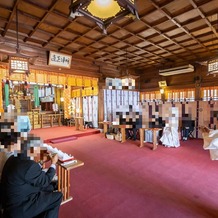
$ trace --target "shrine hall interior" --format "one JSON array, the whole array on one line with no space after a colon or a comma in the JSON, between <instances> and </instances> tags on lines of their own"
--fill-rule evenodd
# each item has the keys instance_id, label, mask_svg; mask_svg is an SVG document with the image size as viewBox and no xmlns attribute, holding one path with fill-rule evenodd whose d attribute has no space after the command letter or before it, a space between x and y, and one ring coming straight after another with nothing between
<instances>
[{"instance_id":1,"label":"shrine hall interior","mask_svg":"<svg viewBox=\"0 0 218 218\"><path fill-rule=\"evenodd\" d=\"M9 82L14 87L10 90L10 94L6 99L3 92L0 98L0 105L2 112L11 103L16 105L24 112L29 112L40 107L45 112L53 111L52 104L57 103L57 110L64 113L64 119L84 115L84 107L86 107L85 121L91 121L95 115L95 127L99 127L99 122L105 121L112 121L116 119L112 109L116 107L113 100L109 103L105 96L112 96L112 91L118 95L121 90L131 91L124 95L132 95L135 91L137 96L135 100L126 104L146 104L153 102L182 102L208 100L216 98L217 68L217 49L218 45L217 34L218 24L217 1L191 1L187 0L175 1L157 1L153 0L145 1L140 0L130 1L128 10L123 7L125 1L121 1L121 14L118 19L113 17L109 19L96 20L91 16L84 15L86 11L77 7L84 1L59 0L55 1L34 1L26 0L12 1L1 1L0 8L0 64L2 87ZM15 56L20 56L28 60L28 73L14 73L10 63ZM92 98L90 102L96 101L97 113L93 116L87 106L83 105L83 98ZM39 99L34 102L34 86L38 85ZM216 125L205 120L201 125ZM122 83L126 79L126 84L120 88L117 84ZM58 63L59 59L64 59L66 63ZM107 86L112 82L112 87ZM88 7L85 3L84 8ZM134 83L131 87L130 83Z\"/></svg>"},{"instance_id":2,"label":"shrine hall interior","mask_svg":"<svg viewBox=\"0 0 218 218\"><path fill-rule=\"evenodd\" d=\"M38 134L47 143L61 150L65 150L73 156L77 155L79 168L75 172L82 170L90 160L84 154L80 156L79 139L84 140L85 151L89 152L87 145L89 138L97 137L98 141L107 145L119 143L119 148L129 154L123 146L129 145L136 149L147 149L151 152L157 152L165 147L183 147L185 142L198 145L204 151L206 137L202 130L202 126L209 130L217 130L218 124L218 0L113 0L113 6L106 6L106 10L99 14L97 8L99 0L0 0L0 80L0 113L16 111L26 115L30 121L32 132ZM95 211L90 215L79 212L81 208L74 208L78 218L95 217L119 217L111 215L105 216ZM72 200L69 195L65 193L65 203L61 209L61 217L66 217L68 200ZM176 141L170 142L166 132L168 127L172 128L170 135L176 134ZM210 162L217 159L217 154L204 152ZM77 147L71 151L63 143L75 143ZM61 190L73 191L66 185ZM66 168L58 170L65 173ZM207 143L211 143L211 138L207 139ZM69 166L70 171L76 167ZM191 144L187 149L193 148ZM104 0L105 4L110 1ZM139 214L139 218L144 216ZM71 178L74 171L70 174Z\"/></svg>"}]
</instances>

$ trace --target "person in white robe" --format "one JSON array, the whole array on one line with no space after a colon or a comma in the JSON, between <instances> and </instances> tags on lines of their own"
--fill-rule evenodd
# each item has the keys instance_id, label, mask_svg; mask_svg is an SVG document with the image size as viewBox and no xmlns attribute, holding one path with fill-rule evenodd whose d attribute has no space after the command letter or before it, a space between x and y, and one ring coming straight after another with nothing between
<instances>
[{"instance_id":1,"label":"person in white robe","mask_svg":"<svg viewBox=\"0 0 218 218\"><path fill-rule=\"evenodd\" d=\"M170 109L168 117L169 117L169 121L164 128L162 136L160 139L160 140L164 146L169 147L179 147L180 145L178 129L179 123L179 114L178 109L179 108L175 107L170 108Z\"/></svg>"}]
</instances>

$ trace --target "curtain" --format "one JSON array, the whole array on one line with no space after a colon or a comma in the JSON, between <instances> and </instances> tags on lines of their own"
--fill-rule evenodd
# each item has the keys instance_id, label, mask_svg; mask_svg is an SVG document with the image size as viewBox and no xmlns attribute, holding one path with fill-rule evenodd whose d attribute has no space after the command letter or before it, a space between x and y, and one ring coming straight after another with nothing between
<instances>
[{"instance_id":1,"label":"curtain","mask_svg":"<svg viewBox=\"0 0 218 218\"><path fill-rule=\"evenodd\" d=\"M9 84L5 84L4 88L5 94L5 106L7 107L9 104Z\"/></svg>"},{"instance_id":2,"label":"curtain","mask_svg":"<svg viewBox=\"0 0 218 218\"><path fill-rule=\"evenodd\" d=\"M107 121L115 121L116 119L116 110L118 107L132 105L134 106L138 105L139 101L139 92L135 91L121 90L115 90L105 89L104 92L104 120Z\"/></svg>"},{"instance_id":3,"label":"curtain","mask_svg":"<svg viewBox=\"0 0 218 218\"><path fill-rule=\"evenodd\" d=\"M40 103L39 98L38 86L36 84L34 87L34 103L35 107L39 107Z\"/></svg>"},{"instance_id":4,"label":"curtain","mask_svg":"<svg viewBox=\"0 0 218 218\"><path fill-rule=\"evenodd\" d=\"M89 119L88 112L88 108L89 110L88 105L88 97L83 97L83 113L84 121L93 121Z\"/></svg>"},{"instance_id":5,"label":"curtain","mask_svg":"<svg viewBox=\"0 0 218 218\"><path fill-rule=\"evenodd\" d=\"M83 98L83 113L84 121L88 121L93 123L93 127L97 128L98 126L98 96L85 96L87 97Z\"/></svg>"}]
</instances>

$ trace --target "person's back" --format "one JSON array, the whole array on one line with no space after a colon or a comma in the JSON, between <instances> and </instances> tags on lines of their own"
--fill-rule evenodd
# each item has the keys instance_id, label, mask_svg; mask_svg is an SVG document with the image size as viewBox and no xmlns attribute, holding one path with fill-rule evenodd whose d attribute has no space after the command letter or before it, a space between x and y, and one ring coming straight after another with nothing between
<instances>
[{"instance_id":1,"label":"person's back","mask_svg":"<svg viewBox=\"0 0 218 218\"><path fill-rule=\"evenodd\" d=\"M27 138L21 142L21 149L17 156L14 155L9 158L6 162L3 169L1 181L1 184L3 192L3 202L4 216L8 218L28 218L35 217L39 215L45 218L58 218L58 212L62 199L62 192L54 192L53 185L51 183L56 171L56 164L58 160L57 154L51 157L51 165L45 173L39 164L30 158L33 158L40 154L40 139L31 135L27 135Z\"/></svg>"},{"instance_id":2,"label":"person's back","mask_svg":"<svg viewBox=\"0 0 218 218\"><path fill-rule=\"evenodd\" d=\"M3 169L2 176L1 180L4 188L4 192L8 192L4 199L4 205L7 209L11 205L17 205L21 204L26 203L31 200L34 200L38 192L43 188L48 187L55 173L55 169L50 169L50 171L46 174L35 161L31 160L23 160L18 157L11 156L7 161Z\"/></svg>"},{"instance_id":3,"label":"person's back","mask_svg":"<svg viewBox=\"0 0 218 218\"><path fill-rule=\"evenodd\" d=\"M2 152L4 151L0 152L0 179L1 181L1 176L4 165L9 157L14 154L12 153L14 152Z\"/></svg>"}]
</instances>

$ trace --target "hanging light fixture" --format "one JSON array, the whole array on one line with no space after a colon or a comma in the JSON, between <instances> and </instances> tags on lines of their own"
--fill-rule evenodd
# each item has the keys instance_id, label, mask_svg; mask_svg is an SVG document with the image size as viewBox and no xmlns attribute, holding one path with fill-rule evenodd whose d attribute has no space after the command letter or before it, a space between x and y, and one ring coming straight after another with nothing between
<instances>
[{"instance_id":1,"label":"hanging light fixture","mask_svg":"<svg viewBox=\"0 0 218 218\"><path fill-rule=\"evenodd\" d=\"M218 73L218 58L214 58L214 59L209 60L207 64L208 66L208 74L214 74Z\"/></svg>"},{"instance_id":2,"label":"hanging light fixture","mask_svg":"<svg viewBox=\"0 0 218 218\"><path fill-rule=\"evenodd\" d=\"M214 74L218 73L218 57L214 57L216 58L213 58L207 61L208 73L208 75L213 74ZM211 26L212 33L213 32L217 32L216 28L214 28ZM218 22L218 12L216 15L216 22Z\"/></svg>"},{"instance_id":3,"label":"hanging light fixture","mask_svg":"<svg viewBox=\"0 0 218 218\"><path fill-rule=\"evenodd\" d=\"M139 19L139 18L134 2L134 0L73 0L71 1L70 10L70 18L74 19L75 17L79 16L83 16L87 17L95 22L102 29L104 34L108 33L107 32L106 30L109 25L114 22L126 16L130 15Z\"/></svg>"},{"instance_id":4,"label":"hanging light fixture","mask_svg":"<svg viewBox=\"0 0 218 218\"><path fill-rule=\"evenodd\" d=\"M19 47L18 30L18 12L16 7L16 55L12 56L9 57L9 74L16 73L24 73L28 75L29 73L29 62L28 58L25 57L20 54L19 53L20 49Z\"/></svg>"}]
</instances>

